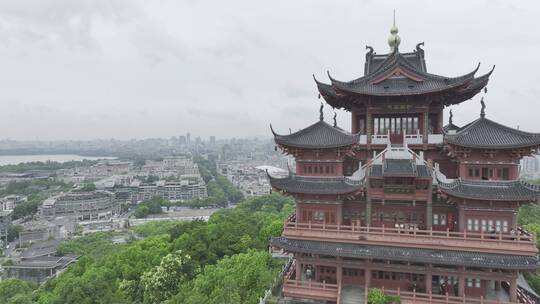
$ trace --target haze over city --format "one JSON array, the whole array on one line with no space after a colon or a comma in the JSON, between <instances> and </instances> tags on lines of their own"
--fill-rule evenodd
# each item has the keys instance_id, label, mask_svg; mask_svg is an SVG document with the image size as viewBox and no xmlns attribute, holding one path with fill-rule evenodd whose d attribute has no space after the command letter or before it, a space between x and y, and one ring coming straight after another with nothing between
<instances>
[{"instance_id":1,"label":"haze over city","mask_svg":"<svg viewBox=\"0 0 540 304\"><path fill-rule=\"evenodd\" d=\"M338 3L327 1L229 1L225 3L214 1L64 1L1 1L0 6L0 74L2 85L0 123L2 139L31 140L167 137L190 131L201 136L215 135L219 137L271 136L267 125L271 122L278 131L296 130L318 119L318 93L311 74L327 82L326 70L338 80L349 80L363 75L365 45L372 45L377 53L388 53L387 39L392 21L392 9L396 9L403 51L413 50L418 42L424 41L429 71L454 76L465 74L482 61L479 73L484 73L496 65L486 96L487 115L502 123L525 130L538 129L535 106L537 101L540 59L536 54L538 47L536 14L539 7L535 1L455 1L447 2L417 1L415 6L396 1L345 1ZM454 122L459 125L473 120L479 113L479 96L454 108ZM339 111L338 124L349 127L351 114ZM325 106L326 119L331 120L331 107Z\"/></svg>"}]
</instances>

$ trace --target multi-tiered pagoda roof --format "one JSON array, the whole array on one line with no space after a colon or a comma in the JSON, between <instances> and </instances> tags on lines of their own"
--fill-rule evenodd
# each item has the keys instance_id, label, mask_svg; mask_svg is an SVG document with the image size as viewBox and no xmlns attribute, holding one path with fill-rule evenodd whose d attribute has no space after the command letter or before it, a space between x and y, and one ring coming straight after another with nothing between
<instances>
[{"instance_id":1,"label":"multi-tiered pagoda roof","mask_svg":"<svg viewBox=\"0 0 540 304\"><path fill-rule=\"evenodd\" d=\"M272 129L275 141L279 145L288 147L314 149L335 148L358 144L359 140L359 134L353 134L342 129L336 126L333 126L327 123L323 120L321 120L303 129L291 134L285 135L278 134Z\"/></svg>"},{"instance_id":2,"label":"multi-tiered pagoda roof","mask_svg":"<svg viewBox=\"0 0 540 304\"><path fill-rule=\"evenodd\" d=\"M427 73L424 57L424 53L419 44L413 53L400 53L397 47L390 53L382 55L375 54L370 46L366 58L365 75L352 81L340 81L332 78L329 73L330 84L323 83L315 79L319 92L328 103L334 107L350 110L354 104L364 103L368 100L383 101L390 97L399 96L417 96L426 97L430 96L432 100L440 101L445 105L457 104L471 98L487 85L490 76L493 70L479 77L475 77L479 65L472 71L461 76L450 77Z\"/></svg>"},{"instance_id":3,"label":"multi-tiered pagoda roof","mask_svg":"<svg viewBox=\"0 0 540 304\"><path fill-rule=\"evenodd\" d=\"M531 133L511 128L498 123L481 116L480 118L460 128L454 130L453 134L447 133L445 136L446 143L469 148L488 149L508 149L528 147L535 147L540 146L540 133Z\"/></svg>"},{"instance_id":4,"label":"multi-tiered pagoda roof","mask_svg":"<svg viewBox=\"0 0 540 304\"><path fill-rule=\"evenodd\" d=\"M530 184L522 180L504 181L468 181L460 179L457 179L451 182L438 182L439 188L443 193L456 197L466 199L472 199L498 201L535 201L540 199L540 186Z\"/></svg>"},{"instance_id":5,"label":"multi-tiered pagoda roof","mask_svg":"<svg viewBox=\"0 0 540 304\"><path fill-rule=\"evenodd\" d=\"M387 259L393 261L398 261L414 263L425 263L487 268L512 269L537 269L540 265L540 256L528 256L484 253L479 253L461 250L461 247L456 250L446 250L384 246L360 245L347 243L314 241L310 240L303 240L280 237L271 238L271 245L293 252L336 256L348 258L360 258Z\"/></svg>"},{"instance_id":6,"label":"multi-tiered pagoda roof","mask_svg":"<svg viewBox=\"0 0 540 304\"><path fill-rule=\"evenodd\" d=\"M355 193L362 189L362 181L354 180L343 176L337 177L316 177L298 176L291 173L289 176L280 178L268 175L271 186L276 189L293 194L334 194L332 195Z\"/></svg>"}]
</instances>

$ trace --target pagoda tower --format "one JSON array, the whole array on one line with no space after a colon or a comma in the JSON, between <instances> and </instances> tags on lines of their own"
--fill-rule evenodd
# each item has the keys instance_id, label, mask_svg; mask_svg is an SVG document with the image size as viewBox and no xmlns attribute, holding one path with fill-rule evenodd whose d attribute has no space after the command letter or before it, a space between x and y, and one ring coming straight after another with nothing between
<instances>
[{"instance_id":1,"label":"pagoda tower","mask_svg":"<svg viewBox=\"0 0 540 304\"><path fill-rule=\"evenodd\" d=\"M443 126L443 108L471 99L485 88L493 71L476 77L479 67L461 76L449 77L428 73L421 42L413 52L401 53L399 49L401 39L394 23L389 39L390 53L377 54L368 46L363 77L347 82L339 81L331 77L328 84L315 80L319 93L330 106L351 111L352 133L343 129L325 122L321 107L319 121L295 133L279 134L271 127L275 142L282 151L296 158L296 166L285 176L268 176L273 189L296 199L296 212L285 221L283 236L271 239L271 246L292 253L294 262L283 283L283 303L366 303L369 288L382 288L387 295L399 296L404 303L533 303L540 299L526 283L522 274L538 270L540 263L535 237L518 226L517 213L521 205L537 201L540 197L540 187L519 180L519 159L535 152L540 146L540 134L516 130L487 119L483 99L480 118L462 127L453 124L451 115L449 123Z\"/></svg>"}]
</instances>

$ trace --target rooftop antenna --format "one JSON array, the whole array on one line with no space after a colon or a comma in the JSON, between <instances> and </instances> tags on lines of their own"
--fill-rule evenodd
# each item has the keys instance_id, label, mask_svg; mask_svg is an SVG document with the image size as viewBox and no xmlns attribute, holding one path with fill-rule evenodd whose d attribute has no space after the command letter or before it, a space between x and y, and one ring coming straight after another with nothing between
<instances>
[{"instance_id":1,"label":"rooftop antenna","mask_svg":"<svg viewBox=\"0 0 540 304\"><path fill-rule=\"evenodd\" d=\"M320 121L323 121L324 119L323 108L324 106L322 102L321 101L320 110L319 108L320 116Z\"/></svg>"}]
</instances>

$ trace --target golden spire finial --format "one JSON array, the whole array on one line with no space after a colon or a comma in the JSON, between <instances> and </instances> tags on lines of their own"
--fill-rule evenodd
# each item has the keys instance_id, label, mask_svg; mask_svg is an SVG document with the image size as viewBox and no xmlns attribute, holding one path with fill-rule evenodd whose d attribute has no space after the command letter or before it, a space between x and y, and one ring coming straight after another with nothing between
<instances>
[{"instance_id":1,"label":"golden spire finial","mask_svg":"<svg viewBox=\"0 0 540 304\"><path fill-rule=\"evenodd\" d=\"M395 10L394 8L393 15L393 25L390 30L391 35L390 36L388 39L388 43L392 52L398 49L399 45L401 40L398 34L399 31L396 25L395 16Z\"/></svg>"}]
</instances>

